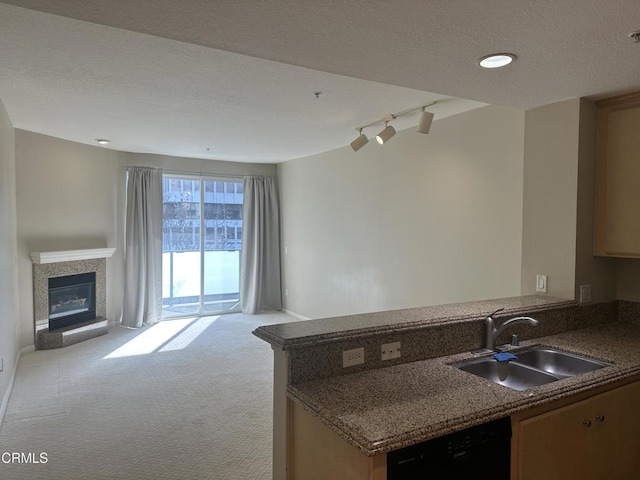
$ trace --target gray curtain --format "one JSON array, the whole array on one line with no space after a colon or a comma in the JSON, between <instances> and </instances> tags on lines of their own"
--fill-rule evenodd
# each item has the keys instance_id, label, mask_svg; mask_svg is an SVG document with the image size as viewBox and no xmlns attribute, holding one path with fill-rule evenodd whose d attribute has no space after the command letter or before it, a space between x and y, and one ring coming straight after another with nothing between
<instances>
[{"instance_id":1,"label":"gray curtain","mask_svg":"<svg viewBox=\"0 0 640 480\"><path fill-rule=\"evenodd\" d=\"M126 218L125 263L125 276L123 310L121 324L126 327L137 328L159 322L162 317L162 229L163 213L162 170L142 167L130 167L128 172Z\"/></svg>"},{"instance_id":2,"label":"gray curtain","mask_svg":"<svg viewBox=\"0 0 640 480\"><path fill-rule=\"evenodd\" d=\"M242 313L254 314L262 310L280 310L282 306L280 273L279 208L278 191L276 178L270 177L249 176L244 178L243 226L240 283L240 298Z\"/></svg>"}]
</instances>

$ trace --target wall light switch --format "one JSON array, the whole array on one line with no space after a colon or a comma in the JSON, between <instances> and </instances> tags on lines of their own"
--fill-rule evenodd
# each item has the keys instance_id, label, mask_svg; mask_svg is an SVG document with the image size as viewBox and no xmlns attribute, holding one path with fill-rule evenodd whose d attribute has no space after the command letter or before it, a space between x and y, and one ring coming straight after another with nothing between
<instances>
[{"instance_id":1,"label":"wall light switch","mask_svg":"<svg viewBox=\"0 0 640 480\"><path fill-rule=\"evenodd\" d=\"M547 275L537 275L536 278L536 292L542 293L546 293L547 291Z\"/></svg>"}]
</instances>

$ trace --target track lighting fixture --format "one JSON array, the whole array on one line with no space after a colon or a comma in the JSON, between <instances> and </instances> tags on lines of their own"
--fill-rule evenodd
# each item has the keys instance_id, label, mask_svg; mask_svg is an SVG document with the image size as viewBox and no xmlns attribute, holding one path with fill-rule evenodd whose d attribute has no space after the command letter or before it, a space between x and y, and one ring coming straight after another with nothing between
<instances>
[{"instance_id":1,"label":"track lighting fixture","mask_svg":"<svg viewBox=\"0 0 640 480\"><path fill-rule=\"evenodd\" d=\"M434 117L434 114L426 111L423 106L421 115L420 120L416 129L417 132L425 134L429 133L432 121Z\"/></svg>"},{"instance_id":2,"label":"track lighting fixture","mask_svg":"<svg viewBox=\"0 0 640 480\"><path fill-rule=\"evenodd\" d=\"M362 133L362 129L360 129L360 135L350 144L352 149L356 152L361 148L368 143L368 139L366 135Z\"/></svg>"},{"instance_id":3,"label":"track lighting fixture","mask_svg":"<svg viewBox=\"0 0 640 480\"><path fill-rule=\"evenodd\" d=\"M385 122L385 127L376 137L376 141L380 144L382 145L395 135L396 131L391 125L388 125L388 122Z\"/></svg>"},{"instance_id":4,"label":"track lighting fixture","mask_svg":"<svg viewBox=\"0 0 640 480\"><path fill-rule=\"evenodd\" d=\"M384 122L385 127L376 137L377 142L382 145L392 138L396 133L395 128L388 123L399 117L422 109L421 117L416 129L418 133L428 134L434 117L434 114L425 110L426 108L435 104L436 102L431 103L412 108L398 113L388 115L381 119L356 128L360 134L350 145L352 149L356 152L368 143L368 138L363 132L364 129Z\"/></svg>"}]
</instances>

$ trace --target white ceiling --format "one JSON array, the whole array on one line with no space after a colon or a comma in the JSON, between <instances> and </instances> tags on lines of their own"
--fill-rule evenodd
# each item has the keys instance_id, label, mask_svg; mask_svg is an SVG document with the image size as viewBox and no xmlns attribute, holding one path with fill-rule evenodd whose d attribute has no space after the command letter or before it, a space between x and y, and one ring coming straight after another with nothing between
<instances>
[{"instance_id":1,"label":"white ceiling","mask_svg":"<svg viewBox=\"0 0 640 480\"><path fill-rule=\"evenodd\" d=\"M93 143L95 138L111 138L110 149L237 161L278 162L345 146L358 135L354 128L399 111L435 100L439 101L432 109L437 119L489 103L527 109L583 95L594 98L640 88L640 46L629 39L627 34L640 28L639 0L566 0L562 1L490 0L427 1L423 0L242 0L135 0L17 0L0 2L0 97L16 127L84 143ZM515 53L519 59L510 67L496 71L481 70L476 60L485 54L503 51ZM414 125L416 114L396 120L396 129ZM380 127L373 127L365 132L373 136ZM312 93L323 92L318 100Z\"/></svg>"}]
</instances>

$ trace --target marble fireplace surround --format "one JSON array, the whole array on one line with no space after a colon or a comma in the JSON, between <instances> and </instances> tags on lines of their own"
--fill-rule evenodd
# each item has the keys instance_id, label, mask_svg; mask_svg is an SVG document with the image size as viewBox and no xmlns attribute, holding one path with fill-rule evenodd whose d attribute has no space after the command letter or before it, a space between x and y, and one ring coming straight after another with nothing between
<instances>
[{"instance_id":1,"label":"marble fireplace surround","mask_svg":"<svg viewBox=\"0 0 640 480\"><path fill-rule=\"evenodd\" d=\"M43 252L30 252L33 265L33 287L35 334L35 341L36 349L58 348L105 333L107 328L106 311L106 258L113 256L115 248L101 248L67 251ZM75 328L62 329L49 333L49 311L48 278L87 273L96 272L96 321L92 321Z\"/></svg>"}]
</instances>

